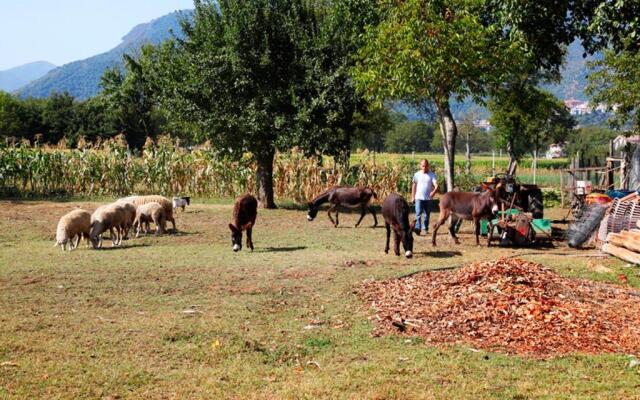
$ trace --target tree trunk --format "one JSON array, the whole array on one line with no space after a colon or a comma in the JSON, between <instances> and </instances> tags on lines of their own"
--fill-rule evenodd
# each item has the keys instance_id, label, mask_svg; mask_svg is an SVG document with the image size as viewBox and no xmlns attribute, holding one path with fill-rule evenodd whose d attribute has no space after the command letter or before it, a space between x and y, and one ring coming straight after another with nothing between
<instances>
[{"instance_id":1,"label":"tree trunk","mask_svg":"<svg viewBox=\"0 0 640 400\"><path fill-rule=\"evenodd\" d=\"M455 171L454 167L455 153L455 145L457 134L457 127L449 106L448 99L441 101L436 101L436 106L440 127L440 131L443 139L444 159L444 166L445 188L446 192L452 191L454 187L454 177Z\"/></svg>"},{"instance_id":2,"label":"tree trunk","mask_svg":"<svg viewBox=\"0 0 640 400\"><path fill-rule=\"evenodd\" d=\"M466 175L470 175L471 171L471 156L470 149L469 136L469 132L467 132L466 137L466 151L465 156L466 160L465 167L465 171Z\"/></svg>"},{"instance_id":3,"label":"tree trunk","mask_svg":"<svg viewBox=\"0 0 640 400\"><path fill-rule=\"evenodd\" d=\"M513 139L510 139L507 143L507 152L509 155L509 162L507 172L508 175L515 175L518 161L515 152L514 146Z\"/></svg>"},{"instance_id":4,"label":"tree trunk","mask_svg":"<svg viewBox=\"0 0 640 400\"><path fill-rule=\"evenodd\" d=\"M256 155L257 161L257 191L258 201L261 207L269 209L273 209L277 208L274 201L273 182L273 166L275 154L276 153L270 149Z\"/></svg>"}]
</instances>

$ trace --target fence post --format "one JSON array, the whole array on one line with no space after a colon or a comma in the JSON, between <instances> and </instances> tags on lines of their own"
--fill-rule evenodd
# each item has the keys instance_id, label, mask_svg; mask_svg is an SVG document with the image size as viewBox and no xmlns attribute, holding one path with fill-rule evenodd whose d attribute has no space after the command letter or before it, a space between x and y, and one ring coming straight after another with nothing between
<instances>
[{"instance_id":1,"label":"fence post","mask_svg":"<svg viewBox=\"0 0 640 400\"><path fill-rule=\"evenodd\" d=\"M564 208L565 206L564 186L564 170L562 169L560 169L560 183L561 189L560 187L561 195L561 208Z\"/></svg>"},{"instance_id":2,"label":"fence post","mask_svg":"<svg viewBox=\"0 0 640 400\"><path fill-rule=\"evenodd\" d=\"M495 150L496 149L492 150L492 176L495 176Z\"/></svg>"},{"instance_id":3,"label":"fence post","mask_svg":"<svg viewBox=\"0 0 640 400\"><path fill-rule=\"evenodd\" d=\"M537 160L537 149L534 149L533 169L533 184L536 184Z\"/></svg>"}]
</instances>

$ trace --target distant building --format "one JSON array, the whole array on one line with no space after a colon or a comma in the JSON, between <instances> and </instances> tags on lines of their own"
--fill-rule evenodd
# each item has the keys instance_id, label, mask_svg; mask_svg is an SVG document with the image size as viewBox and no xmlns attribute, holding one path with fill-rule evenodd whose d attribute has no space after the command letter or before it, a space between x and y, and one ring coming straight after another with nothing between
<instances>
[{"instance_id":1,"label":"distant building","mask_svg":"<svg viewBox=\"0 0 640 400\"><path fill-rule=\"evenodd\" d=\"M555 144L551 144L546 152L545 157L548 159L560 158L566 156L566 144L564 143L553 143Z\"/></svg>"},{"instance_id":2,"label":"distant building","mask_svg":"<svg viewBox=\"0 0 640 400\"><path fill-rule=\"evenodd\" d=\"M492 126L489 120L485 119L480 119L482 120L475 120L473 123L474 127L478 128L486 132L488 132L491 130Z\"/></svg>"},{"instance_id":3,"label":"distant building","mask_svg":"<svg viewBox=\"0 0 640 400\"><path fill-rule=\"evenodd\" d=\"M577 100L573 98L565 100L564 101L565 106L569 109L571 115L582 115L589 114L593 111L593 107L590 106L589 102Z\"/></svg>"}]
</instances>

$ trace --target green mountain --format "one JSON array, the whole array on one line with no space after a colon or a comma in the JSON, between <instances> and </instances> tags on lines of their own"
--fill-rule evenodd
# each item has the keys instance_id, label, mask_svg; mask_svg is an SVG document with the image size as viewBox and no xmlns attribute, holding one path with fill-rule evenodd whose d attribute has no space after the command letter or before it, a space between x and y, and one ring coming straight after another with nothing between
<instances>
[{"instance_id":1,"label":"green mountain","mask_svg":"<svg viewBox=\"0 0 640 400\"><path fill-rule=\"evenodd\" d=\"M583 57L585 51L579 41L574 41L568 48L565 62L561 72L562 76L561 82L557 84L543 86L544 89L548 90L560 99L567 99L574 98L578 100L586 101L590 99L585 93L585 89L587 85L587 78L589 71L588 63L601 58L601 55L598 53L592 56Z\"/></svg>"},{"instance_id":2,"label":"green mountain","mask_svg":"<svg viewBox=\"0 0 640 400\"><path fill-rule=\"evenodd\" d=\"M0 90L8 92L11 92L27 84L32 81L41 77L51 70L57 67L53 64L45 61L38 61L19 66L6 70L0 72Z\"/></svg>"},{"instance_id":3,"label":"green mountain","mask_svg":"<svg viewBox=\"0 0 640 400\"><path fill-rule=\"evenodd\" d=\"M171 37L173 32L177 34L181 33L179 22L181 15L187 17L191 13L187 10L174 12L146 23L138 25L122 38L122 42L114 48L104 53L82 60L69 63L50 71L40 78L20 88L17 92L21 97L29 97L44 98L55 92L68 92L76 98L83 99L96 95L100 89L99 85L101 76L106 69L116 66L122 67L122 59L124 54L135 54L143 44L157 44Z\"/></svg>"}]
</instances>

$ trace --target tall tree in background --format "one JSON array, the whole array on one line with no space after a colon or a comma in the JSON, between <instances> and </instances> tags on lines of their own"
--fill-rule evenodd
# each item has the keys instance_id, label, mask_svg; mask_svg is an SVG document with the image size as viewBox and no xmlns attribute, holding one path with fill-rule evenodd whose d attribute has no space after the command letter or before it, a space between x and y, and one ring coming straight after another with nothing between
<instances>
[{"instance_id":1,"label":"tall tree in background","mask_svg":"<svg viewBox=\"0 0 640 400\"><path fill-rule=\"evenodd\" d=\"M593 103L604 103L612 113L609 124L618 129L630 124L632 132L640 133L640 3L636 0L619 0L604 2L590 1L577 4L574 14L579 34L587 51L592 52L602 49L605 57L590 64L595 73L590 74L587 93L592 96Z\"/></svg>"},{"instance_id":2,"label":"tall tree in background","mask_svg":"<svg viewBox=\"0 0 640 400\"><path fill-rule=\"evenodd\" d=\"M26 138L31 140L35 134L43 132L42 113L45 100L33 99L22 100L18 97L5 92L0 91L0 136L5 137Z\"/></svg>"},{"instance_id":3,"label":"tall tree in background","mask_svg":"<svg viewBox=\"0 0 640 400\"><path fill-rule=\"evenodd\" d=\"M587 87L587 93L592 96L592 102L596 104L606 104L609 110L613 112L609 121L612 126L616 128L630 127L636 134L640 133L640 52L626 50L616 54L614 50L608 50L604 51L604 56L601 60L595 61L592 65L595 70L589 77L589 83Z\"/></svg>"},{"instance_id":4,"label":"tall tree in background","mask_svg":"<svg viewBox=\"0 0 640 400\"><path fill-rule=\"evenodd\" d=\"M116 67L106 70L101 79L101 85L103 89L99 96L103 98L106 105L106 110L115 120L119 133L124 133L129 144L140 149L144 144L147 137L154 137L159 133L161 122L161 117L155 108L153 95L149 79L138 61L130 56L124 55L125 67L125 72ZM146 52L151 52L150 47L142 50L143 57Z\"/></svg>"},{"instance_id":5,"label":"tall tree in background","mask_svg":"<svg viewBox=\"0 0 640 400\"><path fill-rule=\"evenodd\" d=\"M349 73L355 62L354 56L363 27L375 17L375 9L368 1L360 0L311 2L300 0L252 0L248 1L196 1L192 20L183 22L184 37L166 43L140 59L140 63L152 78L152 91L171 128L193 132L196 140L211 139L211 143L222 153L236 158L249 151L256 160L257 195L262 207L275 208L273 190L273 164L276 151L298 146L308 154L330 154L347 166L353 138L369 115L367 104L355 89Z\"/></svg>"},{"instance_id":6,"label":"tall tree in background","mask_svg":"<svg viewBox=\"0 0 640 400\"><path fill-rule=\"evenodd\" d=\"M553 141L558 141L568 137L575 124L575 121L564 104L551 94L532 85L525 85L516 89L508 85L505 90L495 92L488 105L492 114L491 121L499 145L505 146L510 158L507 173L515 174L518 162L525 153L529 152L537 157L541 145Z\"/></svg>"},{"instance_id":7,"label":"tall tree in background","mask_svg":"<svg viewBox=\"0 0 640 400\"><path fill-rule=\"evenodd\" d=\"M52 143L56 143L62 138L75 132L75 128L74 123L76 119L76 106L74 97L65 92L61 94L55 93L45 100L42 112L42 121L45 132L43 132L45 141Z\"/></svg>"},{"instance_id":8,"label":"tall tree in background","mask_svg":"<svg viewBox=\"0 0 640 400\"><path fill-rule=\"evenodd\" d=\"M257 196L262 206L275 209L273 190L273 165L276 148L289 146L296 134L297 112L296 106L305 76L305 69L302 46L307 32L312 31L315 21L301 1L269 0L233 1L196 1L192 21L183 21L184 38L169 42L159 48L148 65L155 66L152 73L159 89L157 99L171 124L193 132L196 140L211 139L211 143L222 153L237 157L251 151L257 163Z\"/></svg>"},{"instance_id":9,"label":"tall tree in background","mask_svg":"<svg viewBox=\"0 0 640 400\"><path fill-rule=\"evenodd\" d=\"M499 25L485 23L481 16L484 1L478 0L425 1L417 0L408 0L399 3L391 0L382 2L384 19L367 31L365 46L360 50L360 64L353 70L359 88L370 98L380 103L387 99L404 99L417 104L427 100L434 103L442 137L445 156L444 174L447 190L452 190L454 186L454 163L457 128L451 110L450 102L453 96L459 99L470 96L480 103L489 83L499 81L504 69L510 65L506 60L518 59L518 38L500 41L501 29Z\"/></svg>"},{"instance_id":10,"label":"tall tree in background","mask_svg":"<svg viewBox=\"0 0 640 400\"><path fill-rule=\"evenodd\" d=\"M339 163L348 168L351 150L357 135L362 136L364 128L380 132L381 127L373 127L374 122L384 122L384 114L377 110L370 108L368 103L356 89L350 73L356 61L357 50L363 44L362 35L366 26L376 24L379 18L378 10L374 2L367 0L322 0L310 2L316 22L313 30L307 32L302 43L306 73L298 106L298 117L299 127L295 143L310 154L319 153L331 155Z\"/></svg>"}]
</instances>

